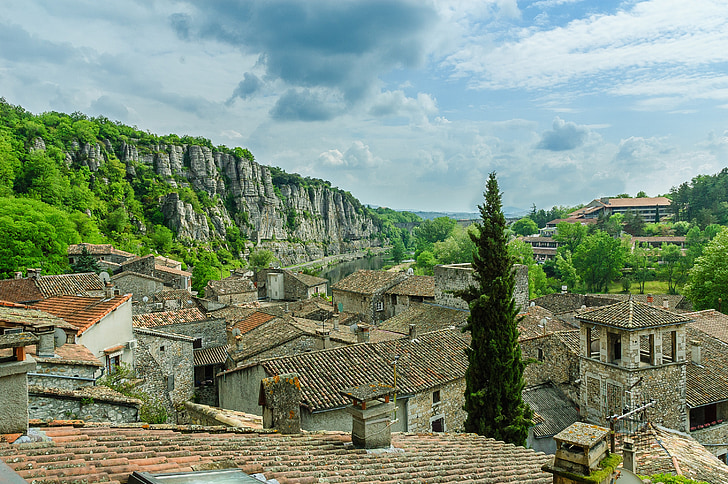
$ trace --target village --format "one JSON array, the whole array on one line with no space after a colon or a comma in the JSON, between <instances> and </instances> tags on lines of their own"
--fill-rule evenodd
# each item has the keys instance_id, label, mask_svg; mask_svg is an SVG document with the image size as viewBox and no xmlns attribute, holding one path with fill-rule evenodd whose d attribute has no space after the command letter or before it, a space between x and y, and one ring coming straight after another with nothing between
<instances>
[{"instance_id":1,"label":"village","mask_svg":"<svg viewBox=\"0 0 728 484\"><path fill-rule=\"evenodd\" d=\"M360 270L334 284L327 300L327 279L277 267L236 273L222 280L209 280L203 299L190 293L190 276L177 261L154 255L139 257L108 245L79 244L67 249L71 265L83 254L93 256L105 272L49 275L32 270L0 283L0 451L10 470L0 475L11 483L11 473L32 482L128 482L133 471L162 472L241 468L263 482L309 482L306 477L345 475L358 469L372 469L368 480L399 480L397 467L408 466L408 479L430 480L425 463L431 459L468 477L466 462L480 462L471 470L474 481L485 472L497 483L507 476L520 482L557 482L548 465L588 475L589 463L598 462L616 438L627 470L640 475L672 473L707 482L728 482L728 316L714 310L694 311L684 296L560 293L529 299L527 266L516 266L514 300L520 309L519 342L526 365L523 398L535 413L526 449L463 433L467 334L462 331L469 314L467 303L454 294L474 284L471 264L437 265L433 277L395 271ZM134 387L137 394L114 390L114 380ZM366 449L368 453L343 458L344 449ZM271 446L275 447L276 472L270 472ZM373 451L405 448L385 457ZM329 453L343 459L335 466L325 456ZM292 456L305 450L307 456L300 462ZM284 441L293 454L285 458Z\"/></svg>"}]
</instances>

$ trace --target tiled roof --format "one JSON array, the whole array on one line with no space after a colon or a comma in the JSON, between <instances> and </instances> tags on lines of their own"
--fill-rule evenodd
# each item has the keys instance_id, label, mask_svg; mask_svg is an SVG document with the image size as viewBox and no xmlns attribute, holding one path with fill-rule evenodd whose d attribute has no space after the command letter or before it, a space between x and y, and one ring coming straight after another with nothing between
<instances>
[{"instance_id":1,"label":"tiled roof","mask_svg":"<svg viewBox=\"0 0 728 484\"><path fill-rule=\"evenodd\" d=\"M687 341L696 340L701 341L701 355L702 365L697 365L690 360L690 356L687 356L688 362L686 366L686 402L691 408L721 401L728 399L728 345L689 325L687 329ZM688 351L691 343L687 343Z\"/></svg>"},{"instance_id":2,"label":"tiled roof","mask_svg":"<svg viewBox=\"0 0 728 484\"><path fill-rule=\"evenodd\" d=\"M242 333L240 337L241 349L236 346L231 347L230 352L233 360L237 362L246 360L266 351L273 349L306 334L307 333L295 325L288 319L271 317L265 321L251 329Z\"/></svg>"},{"instance_id":3,"label":"tiled roof","mask_svg":"<svg viewBox=\"0 0 728 484\"><path fill-rule=\"evenodd\" d=\"M192 294L188 291L181 289L168 289L155 294L154 295L154 300L162 302L166 300L187 299L192 300Z\"/></svg>"},{"instance_id":4,"label":"tiled roof","mask_svg":"<svg viewBox=\"0 0 728 484\"><path fill-rule=\"evenodd\" d=\"M633 244L637 242L643 243L654 242L663 242L669 244L673 244L678 245L686 242L686 236L651 236L649 237L632 237Z\"/></svg>"},{"instance_id":5,"label":"tiled roof","mask_svg":"<svg viewBox=\"0 0 728 484\"><path fill-rule=\"evenodd\" d=\"M227 360L228 354L228 344L223 346L217 346L194 350L194 366L200 366L222 364Z\"/></svg>"},{"instance_id":6,"label":"tiled roof","mask_svg":"<svg viewBox=\"0 0 728 484\"><path fill-rule=\"evenodd\" d=\"M143 402L138 399L126 396L108 387L102 385L96 386L85 386L72 390L34 385L28 385L28 394L57 396L62 397L91 398L95 401L100 401L124 404L132 406L137 406Z\"/></svg>"},{"instance_id":7,"label":"tiled roof","mask_svg":"<svg viewBox=\"0 0 728 484\"><path fill-rule=\"evenodd\" d=\"M551 383L543 384L525 388L522 395L523 399L540 418L540 423L533 427L533 431L536 438L550 437L560 432L575 422L579 421L579 415L575 404L567 396Z\"/></svg>"},{"instance_id":8,"label":"tiled roof","mask_svg":"<svg viewBox=\"0 0 728 484\"><path fill-rule=\"evenodd\" d=\"M289 322L305 334L312 335L317 335L319 330L324 330L329 332L330 339L336 341L348 344L352 344L357 342L357 336L350 326L338 325L338 329L334 330L332 322L323 322L304 318L292 317Z\"/></svg>"},{"instance_id":9,"label":"tiled roof","mask_svg":"<svg viewBox=\"0 0 728 484\"><path fill-rule=\"evenodd\" d=\"M319 297L315 297L295 302L290 304L289 308L292 314L297 317L309 317L313 314L319 314L328 319L334 314L334 308L332 303Z\"/></svg>"},{"instance_id":10,"label":"tiled roof","mask_svg":"<svg viewBox=\"0 0 728 484\"><path fill-rule=\"evenodd\" d=\"M122 296L115 296L109 299L74 296L58 296L46 299L32 304L32 307L48 312L62 318L67 322L73 324L78 330L79 335L98 322L114 310L131 299L131 295L126 295Z\"/></svg>"},{"instance_id":11,"label":"tiled roof","mask_svg":"<svg viewBox=\"0 0 728 484\"><path fill-rule=\"evenodd\" d=\"M318 277L300 272L289 271L289 274L303 284L308 287L314 287L323 284L328 283L328 280L324 278Z\"/></svg>"},{"instance_id":12,"label":"tiled roof","mask_svg":"<svg viewBox=\"0 0 728 484\"><path fill-rule=\"evenodd\" d=\"M411 275L385 292L388 294L393 294L402 295L434 298L435 294L435 280L434 276L415 275Z\"/></svg>"},{"instance_id":13,"label":"tiled roof","mask_svg":"<svg viewBox=\"0 0 728 484\"><path fill-rule=\"evenodd\" d=\"M258 292L252 281L251 282L248 278L232 276L221 280L209 280L207 286L213 290L216 294L221 295L238 294L252 292Z\"/></svg>"},{"instance_id":14,"label":"tiled roof","mask_svg":"<svg viewBox=\"0 0 728 484\"><path fill-rule=\"evenodd\" d=\"M580 321L615 327L628 330L641 329L689 322L690 318L657 307L634 301L630 300L596 308L580 311L576 317Z\"/></svg>"},{"instance_id":15,"label":"tiled roof","mask_svg":"<svg viewBox=\"0 0 728 484\"><path fill-rule=\"evenodd\" d=\"M276 316L260 311L255 311L245 317L236 321L231 325L231 329L239 329L244 334L273 319ZM216 317L220 317L217 314Z\"/></svg>"},{"instance_id":16,"label":"tiled roof","mask_svg":"<svg viewBox=\"0 0 728 484\"><path fill-rule=\"evenodd\" d=\"M12 279L0 280L0 299L11 302L28 302L43 299L43 295L32 279L25 278L23 279Z\"/></svg>"},{"instance_id":17,"label":"tiled roof","mask_svg":"<svg viewBox=\"0 0 728 484\"><path fill-rule=\"evenodd\" d=\"M518 323L519 337L519 341L527 340L533 338L560 331L569 331L575 328L556 317L548 310L539 306L531 306L527 308L527 312L520 314L524 318ZM540 322L545 319L545 326Z\"/></svg>"},{"instance_id":18,"label":"tiled roof","mask_svg":"<svg viewBox=\"0 0 728 484\"><path fill-rule=\"evenodd\" d=\"M132 317L132 322L134 327L151 328L173 324L186 323L197 321L202 321L207 319L204 313L199 308L189 308L167 311L138 314Z\"/></svg>"},{"instance_id":19,"label":"tiled roof","mask_svg":"<svg viewBox=\"0 0 728 484\"><path fill-rule=\"evenodd\" d=\"M655 205L668 206L671 204L671 200L666 197L643 197L639 198L610 198L607 204L608 207L654 207Z\"/></svg>"},{"instance_id":20,"label":"tiled roof","mask_svg":"<svg viewBox=\"0 0 728 484\"><path fill-rule=\"evenodd\" d=\"M75 329L77 328L61 318L50 313L26 306L16 307L12 307L0 306L0 326L4 323L9 326L23 326L35 329L45 327L52 326L65 329Z\"/></svg>"},{"instance_id":21,"label":"tiled roof","mask_svg":"<svg viewBox=\"0 0 728 484\"><path fill-rule=\"evenodd\" d=\"M668 474L678 474L678 466L680 474L687 478L697 481L712 483L728 483L728 467L693 438L689 435L662 427L649 424L646 428L638 432L634 437L636 473L641 475Z\"/></svg>"},{"instance_id":22,"label":"tiled roof","mask_svg":"<svg viewBox=\"0 0 728 484\"><path fill-rule=\"evenodd\" d=\"M163 338L171 340L181 341L185 341L191 343L195 342L195 338L186 335L169 332L153 330L154 329L139 327L134 327L133 332L135 335L138 334L146 335ZM105 350L105 353L113 349L113 348Z\"/></svg>"},{"instance_id":23,"label":"tiled roof","mask_svg":"<svg viewBox=\"0 0 728 484\"><path fill-rule=\"evenodd\" d=\"M100 255L113 254L125 257L132 258L136 257L134 254L114 248L112 244L95 244L83 243L81 244L74 244L69 246L67 253L69 255L82 255L83 247L85 246L89 254L94 255Z\"/></svg>"},{"instance_id":24,"label":"tiled roof","mask_svg":"<svg viewBox=\"0 0 728 484\"><path fill-rule=\"evenodd\" d=\"M460 328L465 324L469 315L469 311L452 308L429 303L424 303L412 302L407 310L392 317L384 321L376 327L377 329L404 334L409 334L409 324L415 324L416 332L423 333L453 327Z\"/></svg>"},{"instance_id":25,"label":"tiled roof","mask_svg":"<svg viewBox=\"0 0 728 484\"><path fill-rule=\"evenodd\" d=\"M39 277L36 281L36 285L45 298L61 295L82 295L90 291L101 291L105 288L97 274L92 272L88 273L82 273L55 275L48 275Z\"/></svg>"},{"instance_id":26,"label":"tiled roof","mask_svg":"<svg viewBox=\"0 0 728 484\"><path fill-rule=\"evenodd\" d=\"M630 299L640 303L649 304L655 307L663 307L664 300L667 300L668 310L672 311L679 306L683 305L686 299L683 295L659 294L590 294L591 297L616 301L626 301ZM653 298L653 303L648 303L648 296Z\"/></svg>"},{"instance_id":27,"label":"tiled roof","mask_svg":"<svg viewBox=\"0 0 728 484\"><path fill-rule=\"evenodd\" d=\"M127 270L114 275L110 278L114 281L125 278L130 277L137 277L149 280L156 282L164 282L163 280L153 276L145 274L138 273L133 271L129 271Z\"/></svg>"},{"instance_id":28,"label":"tiled roof","mask_svg":"<svg viewBox=\"0 0 728 484\"><path fill-rule=\"evenodd\" d=\"M255 312L259 311L259 308L255 308L236 306L228 306L221 309L208 312L208 317L213 318L224 319L227 325L231 327L237 323L245 319Z\"/></svg>"},{"instance_id":29,"label":"tiled roof","mask_svg":"<svg viewBox=\"0 0 728 484\"><path fill-rule=\"evenodd\" d=\"M725 343L728 343L728 316L720 312L712 309L682 314L686 317L694 319L689 325L689 327L698 329L707 334Z\"/></svg>"},{"instance_id":30,"label":"tiled roof","mask_svg":"<svg viewBox=\"0 0 728 484\"><path fill-rule=\"evenodd\" d=\"M401 273L371 270L359 270L334 284L331 289L362 294L372 294L377 291L385 290L395 284L400 280L404 279L405 275Z\"/></svg>"},{"instance_id":31,"label":"tiled roof","mask_svg":"<svg viewBox=\"0 0 728 484\"><path fill-rule=\"evenodd\" d=\"M393 434L391 451L373 452L352 447L350 435L342 432L322 432L285 435L248 430L155 425L141 426L95 426L86 424L78 427L71 426L40 429L50 441L21 444L0 443L0 459L30 482L34 479L54 482L58 479L92 482L111 481L125 481L133 471L144 471L152 473L185 472L223 467L235 467L250 475L259 473L269 482L274 479L282 484L328 482L368 484L386 482L422 482L499 484L509 482L528 484L551 484L553 476L541 470L541 466L550 460L549 456L521 447L472 434Z\"/></svg>"},{"instance_id":32,"label":"tiled roof","mask_svg":"<svg viewBox=\"0 0 728 484\"><path fill-rule=\"evenodd\" d=\"M179 269L168 267L161 265L155 265L155 271L165 272L168 273L186 277L191 277L192 273Z\"/></svg>"},{"instance_id":33,"label":"tiled roof","mask_svg":"<svg viewBox=\"0 0 728 484\"><path fill-rule=\"evenodd\" d=\"M55 348L55 357L46 358L37 356L35 345L26 347L26 351L39 362L61 364L79 364L87 366L95 366L100 367L104 365L101 362L86 346L79 344L68 343Z\"/></svg>"},{"instance_id":34,"label":"tiled roof","mask_svg":"<svg viewBox=\"0 0 728 484\"><path fill-rule=\"evenodd\" d=\"M580 352L580 329L573 329L575 330L564 331L555 333L556 337L558 337L566 346L569 350L578 355Z\"/></svg>"},{"instance_id":35,"label":"tiled roof","mask_svg":"<svg viewBox=\"0 0 728 484\"><path fill-rule=\"evenodd\" d=\"M344 407L349 402L338 393L343 389L371 383L381 383L393 385L393 363L398 355L397 386L399 394L413 394L463 377L468 364L465 349L468 345L460 334L450 330L443 330L420 335L412 342L407 337L394 340L374 343L364 343L267 360L260 363L270 376L294 372L300 375L302 402L314 411Z\"/></svg>"}]
</instances>

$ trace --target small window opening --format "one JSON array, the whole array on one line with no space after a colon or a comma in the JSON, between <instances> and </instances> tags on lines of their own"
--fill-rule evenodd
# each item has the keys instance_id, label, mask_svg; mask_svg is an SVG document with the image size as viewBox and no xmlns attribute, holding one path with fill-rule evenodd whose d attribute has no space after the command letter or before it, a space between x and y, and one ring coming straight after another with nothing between
<instances>
[{"instance_id":1,"label":"small window opening","mask_svg":"<svg viewBox=\"0 0 728 484\"><path fill-rule=\"evenodd\" d=\"M160 352L164 352L165 350L165 346L163 345L161 346L160 346L159 350Z\"/></svg>"},{"instance_id":2,"label":"small window opening","mask_svg":"<svg viewBox=\"0 0 728 484\"><path fill-rule=\"evenodd\" d=\"M202 348L202 338L195 338L195 340L193 342L193 349L197 349Z\"/></svg>"},{"instance_id":3,"label":"small window opening","mask_svg":"<svg viewBox=\"0 0 728 484\"><path fill-rule=\"evenodd\" d=\"M433 404L439 403L441 400L440 390L435 390L432 395L432 400Z\"/></svg>"},{"instance_id":4,"label":"small window opening","mask_svg":"<svg viewBox=\"0 0 728 484\"><path fill-rule=\"evenodd\" d=\"M444 432L444 417L442 417L432 421L431 425L432 427L432 432Z\"/></svg>"},{"instance_id":5,"label":"small window opening","mask_svg":"<svg viewBox=\"0 0 728 484\"><path fill-rule=\"evenodd\" d=\"M544 361L544 352L542 348L538 348L537 351L537 359L540 361Z\"/></svg>"}]
</instances>

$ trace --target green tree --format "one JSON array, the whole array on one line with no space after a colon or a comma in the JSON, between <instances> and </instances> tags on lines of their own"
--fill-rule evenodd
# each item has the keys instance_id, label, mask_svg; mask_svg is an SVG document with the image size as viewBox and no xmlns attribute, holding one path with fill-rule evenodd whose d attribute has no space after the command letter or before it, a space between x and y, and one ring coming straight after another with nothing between
<instances>
[{"instance_id":1,"label":"green tree","mask_svg":"<svg viewBox=\"0 0 728 484\"><path fill-rule=\"evenodd\" d=\"M684 294L691 300L696 310L709 309L709 308L718 309L719 305L719 298L728 300L728 259L726 255L728 251L728 230L724 229L706 245L701 256L697 258L693 267L689 273L688 280L683 289ZM727 312L728 304L722 304L721 311Z\"/></svg>"},{"instance_id":2,"label":"green tree","mask_svg":"<svg viewBox=\"0 0 728 484\"><path fill-rule=\"evenodd\" d=\"M458 294L469 302L471 312L465 330L471 333L471 344L467 351L469 365L466 371L465 409L467 413L464 430L519 445L525 444L533 413L522 398L524 365L518 340L517 317L519 310L513 297L515 278L513 270L513 260L508 253L506 221L502 211L501 196L495 174L491 172L486 186L485 203L479 207L482 219L472 237L477 249L473 262L475 286Z\"/></svg>"},{"instance_id":3,"label":"green tree","mask_svg":"<svg viewBox=\"0 0 728 484\"><path fill-rule=\"evenodd\" d=\"M457 223L454 219L447 217L438 217L432 220L424 220L414 231L418 256L422 250L427 250L431 248L433 244L446 240L452 233Z\"/></svg>"},{"instance_id":4,"label":"green tree","mask_svg":"<svg viewBox=\"0 0 728 484\"><path fill-rule=\"evenodd\" d=\"M432 275L434 266L437 264L437 260L432 252L428 250L424 250L417 256L415 270L418 275Z\"/></svg>"},{"instance_id":5,"label":"green tree","mask_svg":"<svg viewBox=\"0 0 728 484\"><path fill-rule=\"evenodd\" d=\"M559 251L555 258L555 264L558 271L560 280L567 286L567 290L573 291L577 288L579 281L576 269L573 264L572 253L568 250L563 251Z\"/></svg>"},{"instance_id":6,"label":"green tree","mask_svg":"<svg viewBox=\"0 0 728 484\"><path fill-rule=\"evenodd\" d=\"M391 255L393 260L395 264L399 264L403 260L406 253L404 244L401 238L398 237L394 239L393 246L391 250Z\"/></svg>"},{"instance_id":7,"label":"green tree","mask_svg":"<svg viewBox=\"0 0 728 484\"><path fill-rule=\"evenodd\" d=\"M102 270L97 259L90 255L86 247L87 246L83 246L81 255L77 258L75 263L71 265L71 273L81 273L94 272L98 275Z\"/></svg>"},{"instance_id":8,"label":"green tree","mask_svg":"<svg viewBox=\"0 0 728 484\"><path fill-rule=\"evenodd\" d=\"M153 244L157 251L162 254L167 254L171 250L174 236L173 232L165 226L161 225L155 225L150 237Z\"/></svg>"},{"instance_id":9,"label":"green tree","mask_svg":"<svg viewBox=\"0 0 728 484\"><path fill-rule=\"evenodd\" d=\"M588 228L580 223L561 222L557 224L557 230L553 237L554 240L561 243L563 247L573 253L587 235L588 233Z\"/></svg>"},{"instance_id":10,"label":"green tree","mask_svg":"<svg viewBox=\"0 0 728 484\"><path fill-rule=\"evenodd\" d=\"M573 255L573 262L579 276L586 286L587 292L606 292L610 282L620 277L623 266L625 255L624 250L619 240L612 237L607 233L602 231L597 232L586 237Z\"/></svg>"},{"instance_id":11,"label":"green tree","mask_svg":"<svg viewBox=\"0 0 728 484\"><path fill-rule=\"evenodd\" d=\"M526 217L518 220L512 224L510 228L518 235L522 236L526 236L531 235L538 233L538 225L530 218Z\"/></svg>"},{"instance_id":12,"label":"green tree","mask_svg":"<svg viewBox=\"0 0 728 484\"><path fill-rule=\"evenodd\" d=\"M473 254L475 247L470 234L477 229L472 225L465 229L458 225L454 229L452 235L442 242L436 242L431 250L438 264L470 263L473 259Z\"/></svg>"},{"instance_id":13,"label":"green tree","mask_svg":"<svg viewBox=\"0 0 728 484\"><path fill-rule=\"evenodd\" d=\"M536 298L548 293L549 291L546 274L542 268L535 260L533 254L533 249L531 245L521 240L516 239L511 241L508 245L509 253L515 263L524 265L528 267L529 291L529 298Z\"/></svg>"},{"instance_id":14,"label":"green tree","mask_svg":"<svg viewBox=\"0 0 728 484\"><path fill-rule=\"evenodd\" d=\"M271 263L277 260L274 255L270 250L264 250L260 249L255 251L250 254L248 262L251 268L257 271L261 269L269 267L270 263Z\"/></svg>"},{"instance_id":15,"label":"green tree","mask_svg":"<svg viewBox=\"0 0 728 484\"><path fill-rule=\"evenodd\" d=\"M654 260L652 250L649 246L643 246L637 242L634 249L628 258L628 265L632 268L634 281L638 284L640 294L644 294L645 285L647 281L652 279L653 273L651 267Z\"/></svg>"},{"instance_id":16,"label":"green tree","mask_svg":"<svg viewBox=\"0 0 728 484\"><path fill-rule=\"evenodd\" d=\"M204 290L209 280L220 279L222 267L215 253L207 251L201 251L198 262L194 266L192 273L192 289L197 292L202 297L204 297Z\"/></svg>"},{"instance_id":17,"label":"green tree","mask_svg":"<svg viewBox=\"0 0 728 484\"><path fill-rule=\"evenodd\" d=\"M630 210L625 213L623 220L624 231L634 236L640 236L644 235L645 227L645 221L643 217L639 213L635 213Z\"/></svg>"},{"instance_id":18,"label":"green tree","mask_svg":"<svg viewBox=\"0 0 728 484\"><path fill-rule=\"evenodd\" d=\"M682 255L681 249L676 245L663 243L660 252L660 258L661 262L659 271L658 272L658 277L668 283L668 294L676 294L676 283L679 278L680 262Z\"/></svg>"}]
</instances>

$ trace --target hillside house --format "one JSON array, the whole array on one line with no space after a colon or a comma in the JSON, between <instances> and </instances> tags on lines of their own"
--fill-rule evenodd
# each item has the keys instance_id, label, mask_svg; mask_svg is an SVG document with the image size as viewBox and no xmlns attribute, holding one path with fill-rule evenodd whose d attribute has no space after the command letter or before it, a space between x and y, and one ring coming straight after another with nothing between
<instances>
[{"instance_id":1,"label":"hillside house","mask_svg":"<svg viewBox=\"0 0 728 484\"><path fill-rule=\"evenodd\" d=\"M117 271L122 263L136 257L136 255L122 250L116 249L110 244L98 244L82 243L69 245L67 252L69 264L72 265L76 263L79 257L83 254L84 250L98 262L101 268L111 273Z\"/></svg>"},{"instance_id":2,"label":"hillside house","mask_svg":"<svg viewBox=\"0 0 728 484\"><path fill-rule=\"evenodd\" d=\"M257 302L258 298L258 291L253 282L245 276L234 274L229 277L221 280L209 280L205 288L205 298L230 305Z\"/></svg>"},{"instance_id":3,"label":"hillside house","mask_svg":"<svg viewBox=\"0 0 728 484\"><path fill-rule=\"evenodd\" d=\"M292 301L305 300L320 294L327 295L328 280L326 279L286 269L278 268L268 268L258 271L255 275L255 280L259 292L258 296L274 301L281 300Z\"/></svg>"},{"instance_id":4,"label":"hillside house","mask_svg":"<svg viewBox=\"0 0 728 484\"><path fill-rule=\"evenodd\" d=\"M391 304L391 296L387 297L385 293L409 277L406 273L369 270L359 270L334 284L332 288L332 297L334 305L341 312L348 312L360 314L363 321L369 324L380 322L392 316L394 312L393 307L385 307L386 302Z\"/></svg>"},{"instance_id":5,"label":"hillside house","mask_svg":"<svg viewBox=\"0 0 728 484\"><path fill-rule=\"evenodd\" d=\"M142 302L146 297L148 301L164 289L164 281L156 277L131 271L125 271L111 276L111 280L120 293L125 294L131 294L134 302Z\"/></svg>"},{"instance_id":6,"label":"hillside house","mask_svg":"<svg viewBox=\"0 0 728 484\"><path fill-rule=\"evenodd\" d=\"M136 273L154 277L163 281L165 286L173 289L190 290L191 286L191 273L183 270L179 269L177 264L159 262L154 255L150 254L142 257L136 257L123 262L115 274L131 271ZM172 260L164 258L163 260Z\"/></svg>"}]
</instances>

